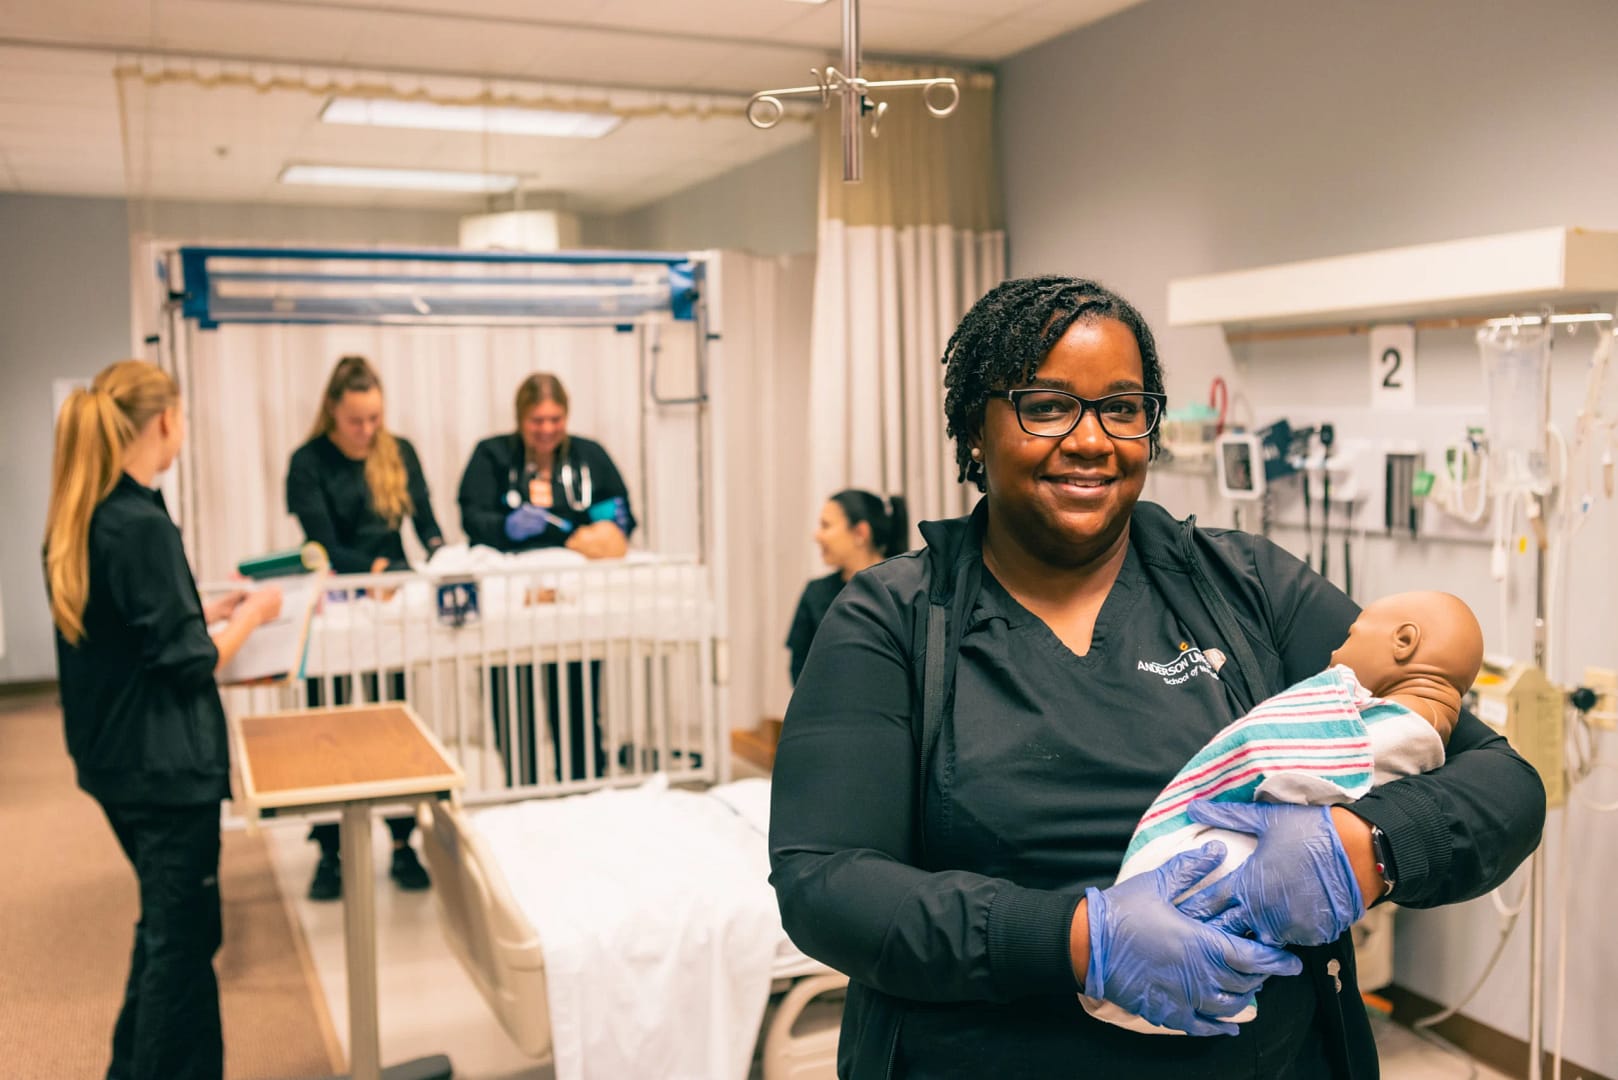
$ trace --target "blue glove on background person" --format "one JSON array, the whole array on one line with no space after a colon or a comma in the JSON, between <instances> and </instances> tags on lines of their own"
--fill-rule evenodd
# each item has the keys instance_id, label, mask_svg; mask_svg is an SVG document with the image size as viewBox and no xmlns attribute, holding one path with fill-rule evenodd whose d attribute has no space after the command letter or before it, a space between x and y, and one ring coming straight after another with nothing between
<instances>
[{"instance_id":1,"label":"blue glove on background person","mask_svg":"<svg viewBox=\"0 0 1618 1080\"><path fill-rule=\"evenodd\" d=\"M544 532L549 522L549 516L541 508L525 503L507 515L504 524L504 530L509 539L515 543L519 543Z\"/></svg>"},{"instance_id":2,"label":"blue glove on background person","mask_svg":"<svg viewBox=\"0 0 1618 1080\"><path fill-rule=\"evenodd\" d=\"M1195 851L1180 854L1152 872L1139 875L1105 890L1087 889L1090 955L1083 993L1115 1004L1155 1024L1195 1035L1238 1034L1238 1025L1216 1019L1234 1015L1250 1004L1267 976L1300 974L1303 962L1290 953L1232 934L1190 917L1175 907L1174 899L1219 867L1224 857L1224 845L1212 842Z\"/></svg>"},{"instance_id":3,"label":"blue glove on background person","mask_svg":"<svg viewBox=\"0 0 1618 1080\"><path fill-rule=\"evenodd\" d=\"M1254 854L1235 871L1184 901L1179 908L1187 916L1207 920L1210 926L1229 933L1252 936L1268 945L1321 945L1337 940L1366 910L1356 876L1327 807L1256 803L1197 801L1187 807L1192 820L1202 824L1254 835L1259 840Z\"/></svg>"},{"instance_id":4,"label":"blue glove on background person","mask_svg":"<svg viewBox=\"0 0 1618 1080\"><path fill-rule=\"evenodd\" d=\"M627 534L629 530L629 514L627 501L622 497L615 497L593 504L587 512L592 523L603 521L613 521L621 531Z\"/></svg>"}]
</instances>

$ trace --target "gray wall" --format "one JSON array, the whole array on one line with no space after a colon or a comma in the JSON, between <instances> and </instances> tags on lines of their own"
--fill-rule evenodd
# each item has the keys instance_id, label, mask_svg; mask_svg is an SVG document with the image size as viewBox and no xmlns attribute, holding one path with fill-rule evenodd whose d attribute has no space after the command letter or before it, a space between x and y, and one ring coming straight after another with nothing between
<instances>
[{"instance_id":1,"label":"gray wall","mask_svg":"<svg viewBox=\"0 0 1618 1080\"><path fill-rule=\"evenodd\" d=\"M52 379L90 376L108 363L131 354L129 213L124 200L0 194L0 309L0 504L7 522L0 530L0 603L4 610L5 655L0 656L0 682L54 678L56 662L39 557L48 494L52 436ZM455 244L459 215L435 212L223 204L160 203L133 208L138 222L163 238L327 243Z\"/></svg>"},{"instance_id":2,"label":"gray wall","mask_svg":"<svg viewBox=\"0 0 1618 1080\"><path fill-rule=\"evenodd\" d=\"M129 264L125 209L123 201L0 195L0 276L0 425L5 432L0 456L0 502L7 523L0 531L0 594L4 607L6 653L0 660L0 681L54 678L55 661L40 560L52 451L52 379L87 376L131 352Z\"/></svg>"},{"instance_id":3,"label":"gray wall","mask_svg":"<svg viewBox=\"0 0 1618 1080\"><path fill-rule=\"evenodd\" d=\"M1444 0L1301 4L1286 0L1154 0L1012 59L1000 68L999 129L1013 273L1062 270L1100 278L1134 300L1159 331L1171 399L1203 399L1212 374L1233 375L1257 418L1337 419L1345 434L1388 438L1368 409L1364 337L1230 349L1217 329L1166 329L1166 285L1171 278L1299 259L1556 224L1618 228L1618 142L1610 138L1618 104L1611 0ZM1571 1058L1610 1075L1618 1071L1618 1029L1606 1015L1613 953L1606 900L1618 889L1618 832L1582 808L1569 819L1570 843L1580 854L1568 901L1571 941L1566 1045ZM1502 640L1502 612L1485 545L1457 540L1408 543L1376 535L1358 540L1361 596L1415 587L1451 587L1478 609L1493 648L1528 655L1527 559L1505 610L1511 633ZM1498 937L1499 920L1485 900L1436 912L1400 912L1396 981L1437 1000L1455 1002L1477 976ZM1618 517L1609 501L1574 545L1562 677L1588 664L1618 665L1618 581L1609 564ZM1467 334L1421 334L1417 411L1391 433L1450 442L1482 409L1477 353ZM1526 923L1468 1014L1521 1038L1527 1034ZM1172 509L1227 523L1232 516L1201 477L1159 476L1150 491ZM1568 422L1582 385L1588 334L1558 345L1556 419ZM1598 777L1591 797L1612 799L1618 786ZM1301 534L1278 528L1275 539L1301 551ZM1554 843L1563 816L1556 812L1547 831Z\"/></svg>"},{"instance_id":4,"label":"gray wall","mask_svg":"<svg viewBox=\"0 0 1618 1080\"><path fill-rule=\"evenodd\" d=\"M818 143L811 137L786 149L686 189L656 203L603 222L584 223L583 234L586 245L656 250L728 249L767 255L803 254L817 249L818 175Z\"/></svg>"}]
</instances>

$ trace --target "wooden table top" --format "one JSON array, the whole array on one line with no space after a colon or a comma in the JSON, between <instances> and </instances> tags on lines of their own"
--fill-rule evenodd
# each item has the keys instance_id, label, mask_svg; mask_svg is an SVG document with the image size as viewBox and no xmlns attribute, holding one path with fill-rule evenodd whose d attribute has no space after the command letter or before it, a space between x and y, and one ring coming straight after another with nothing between
<instances>
[{"instance_id":1,"label":"wooden table top","mask_svg":"<svg viewBox=\"0 0 1618 1080\"><path fill-rule=\"evenodd\" d=\"M246 717L238 721L241 772L247 798L261 806L310 805L348 799L433 792L458 788L464 783L459 769L447 758L417 717L401 704L308 710Z\"/></svg>"}]
</instances>

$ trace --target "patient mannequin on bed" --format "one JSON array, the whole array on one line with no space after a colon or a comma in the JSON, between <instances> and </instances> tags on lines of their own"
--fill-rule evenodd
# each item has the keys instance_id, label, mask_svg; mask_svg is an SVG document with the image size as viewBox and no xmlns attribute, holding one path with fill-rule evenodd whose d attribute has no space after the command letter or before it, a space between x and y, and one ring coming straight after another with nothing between
<instances>
[{"instance_id":1,"label":"patient mannequin on bed","mask_svg":"<svg viewBox=\"0 0 1618 1080\"><path fill-rule=\"evenodd\" d=\"M1118 881L1152 870L1176 855L1217 839L1227 847L1225 863L1186 893L1195 892L1239 867L1257 846L1254 836L1193 822L1186 807L1194 800L1329 805L1349 804L1381 784L1439 767L1463 701L1483 662L1483 636L1475 616L1462 600L1444 592L1420 591L1387 596L1364 609L1350 628L1346 641L1330 656L1328 669L1268 699L1217 734L1166 786L1139 822L1125 855ZM1149 1023L1112 1004L1079 995L1089 1014L1141 1033L1181 1034ZM1257 1013L1251 1006L1228 1020L1245 1023Z\"/></svg>"}]
</instances>

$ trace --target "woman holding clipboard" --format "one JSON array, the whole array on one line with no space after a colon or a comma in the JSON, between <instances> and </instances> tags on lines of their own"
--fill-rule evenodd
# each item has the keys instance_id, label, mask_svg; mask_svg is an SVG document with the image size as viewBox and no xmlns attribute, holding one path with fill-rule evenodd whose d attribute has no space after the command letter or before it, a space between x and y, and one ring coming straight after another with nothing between
<instances>
[{"instance_id":1,"label":"woman holding clipboard","mask_svg":"<svg viewBox=\"0 0 1618 1080\"><path fill-rule=\"evenodd\" d=\"M44 558L56 643L66 740L80 787L98 801L138 876L141 907L125 1000L114 1031L110 1075L134 1080L218 1078L222 1075L222 1038L213 957L222 941L218 874L221 800L229 796L228 737L214 673L233 657L256 627L278 616L282 596L274 585L201 603L176 527L153 484L177 456L186 431L176 386L168 374L142 360L114 363L66 400L57 424Z\"/></svg>"}]
</instances>

